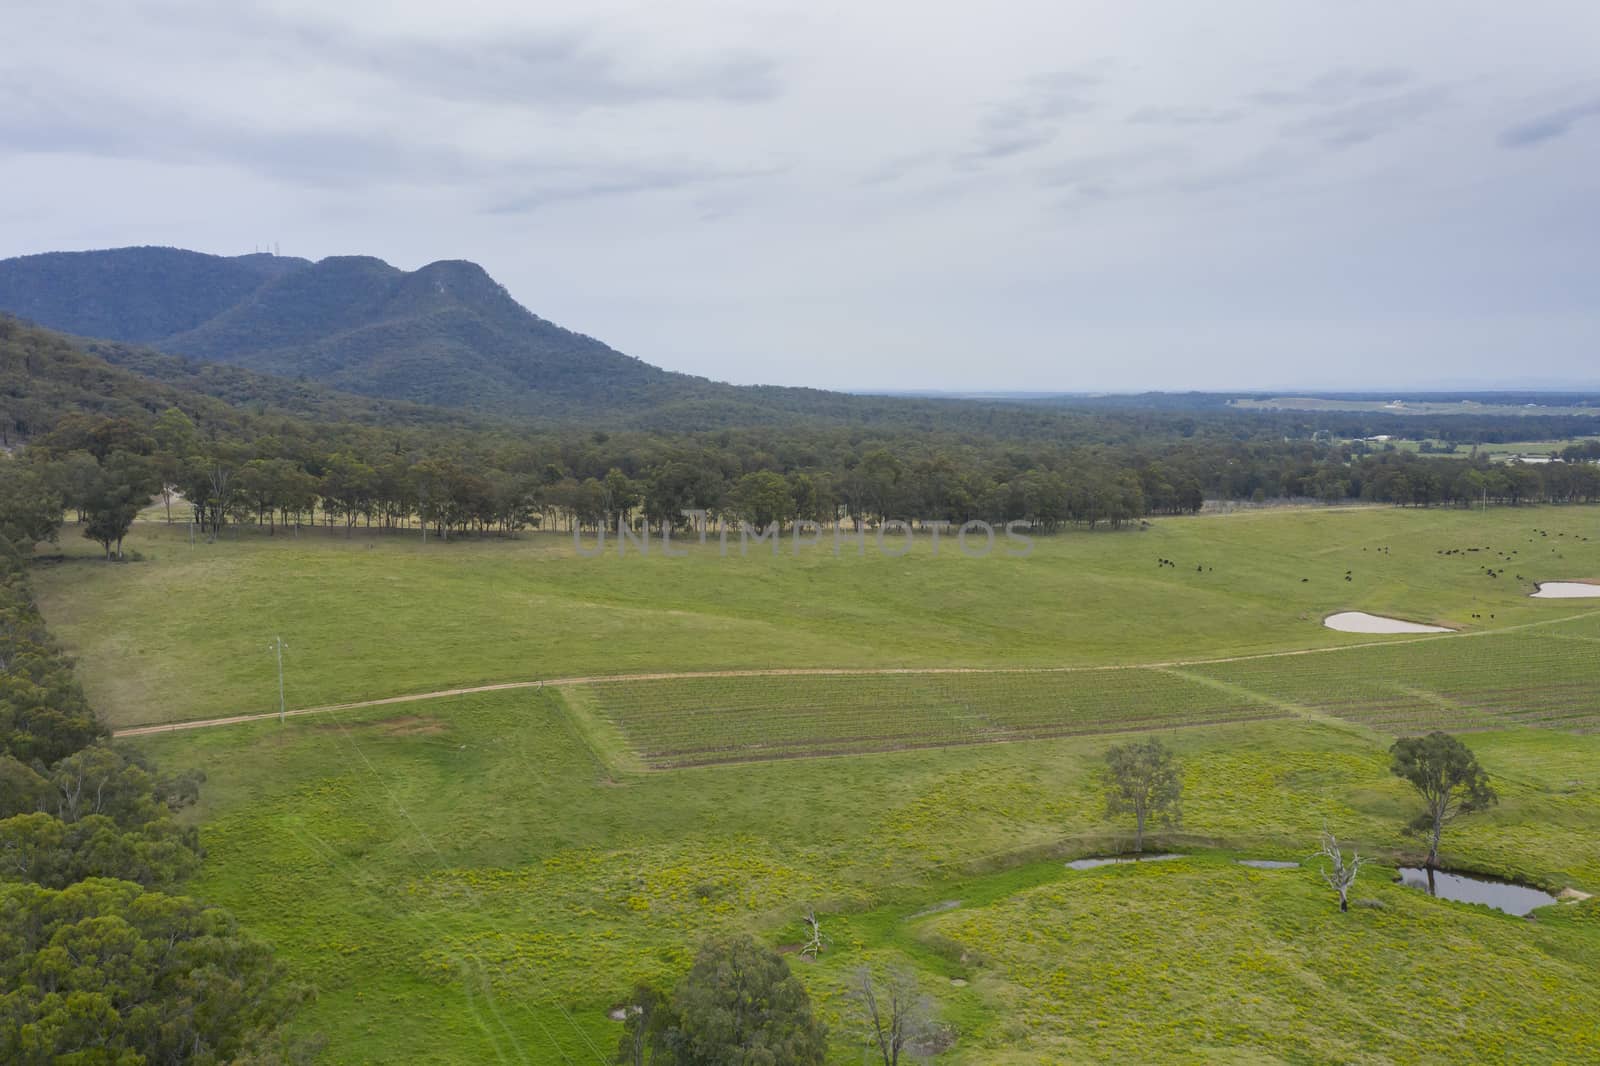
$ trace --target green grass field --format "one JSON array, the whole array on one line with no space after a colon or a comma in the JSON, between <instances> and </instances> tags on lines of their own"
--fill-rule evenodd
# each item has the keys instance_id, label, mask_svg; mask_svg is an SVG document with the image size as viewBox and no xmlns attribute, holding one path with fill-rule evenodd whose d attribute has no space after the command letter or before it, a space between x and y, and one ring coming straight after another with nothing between
<instances>
[{"instance_id":1,"label":"green grass field","mask_svg":"<svg viewBox=\"0 0 1600 1066\"><path fill-rule=\"evenodd\" d=\"M1389 882L1393 863L1418 845L1401 831L1416 806L1386 768L1393 733L1439 727L1466 730L1503 799L1445 836L1445 863L1560 889L1600 890L1600 601L1528 599L1532 581L1600 577L1600 510L1547 508L1481 512L1307 511L1159 521L1146 531L1042 538L1030 560L810 555L797 558L577 559L565 537L436 545L373 537L242 538L193 548L167 528L143 526L129 542L143 561L105 566L78 544L35 575L48 620L73 648L93 700L121 725L276 709L270 636L289 642L289 704L303 706L502 680L730 669L915 667L921 672L604 681L445 698L142 737L136 743L166 766L203 768L201 895L236 910L318 994L295 1026L327 1036L326 1062L598 1063L621 1029L606 1016L637 979L670 982L709 933L743 928L778 946L799 941L801 911L815 905L834 944L819 962L793 961L831 1026L839 1066L863 1060L843 988L859 963L900 961L915 967L956 1039L940 1063L1589 1061L1600 1056L1593 1006L1600 960L1600 901L1557 905L1528 920L1438 900ZM1185 824L1157 843L1191 853L1177 862L1070 872L1061 859L1122 848L1127 828L1104 821L1094 774L1104 748L1131 731L1159 735L1185 759ZM1314 867L1264 872L1236 865L1238 856L1305 859L1325 824L1378 859L1353 894L1376 903L1341 915ZM1319 619L1348 608L1461 626L1461 636L1377 638L1330 632Z\"/></svg>"},{"instance_id":2,"label":"green grass field","mask_svg":"<svg viewBox=\"0 0 1600 1066\"><path fill-rule=\"evenodd\" d=\"M278 634L286 641L288 702L306 706L510 680L640 672L801 667L1094 666L1219 657L1363 642L1320 625L1326 614L1353 608L1478 631L1576 614L1574 603L1528 599L1534 581L1600 578L1600 512L1579 508L1505 509L1486 512L1370 509L1257 513L1155 522L1148 530L1039 538L1030 558L967 559L948 548L933 558L927 537L905 558L833 553L827 545L793 554L719 557L713 544L682 558L578 558L569 537L552 535L423 546L415 537L328 534L269 537L252 532L191 548L185 528L144 522L126 542L144 561L110 566L70 527L62 533L65 561L39 567L34 583L53 630L80 659L83 680L97 709L118 727L277 709L277 688L270 642Z\"/></svg>"},{"instance_id":3,"label":"green grass field","mask_svg":"<svg viewBox=\"0 0 1600 1066\"><path fill-rule=\"evenodd\" d=\"M1315 411L1343 411L1419 415L1449 415L1472 414L1488 416L1561 416L1588 415L1593 413L1593 407L1582 404L1570 406L1549 406L1511 403L1487 404L1469 400L1447 401L1401 401L1398 407L1393 400L1374 399L1370 400L1342 399L1300 396L1281 396L1262 399L1237 398L1228 402L1231 407L1242 410Z\"/></svg>"},{"instance_id":4,"label":"green grass field","mask_svg":"<svg viewBox=\"0 0 1600 1066\"><path fill-rule=\"evenodd\" d=\"M629 749L651 768L1189 727L1276 718L1334 718L1390 734L1415 734L1439 728L1460 732L1527 726L1586 733L1600 731L1594 644L1600 647L1600 611L1591 610L1559 622L1467 635L1215 661L1196 665L853 675L617 680L572 687L568 699L576 714L611 730L622 743L602 743L607 750Z\"/></svg>"},{"instance_id":5,"label":"green grass field","mask_svg":"<svg viewBox=\"0 0 1600 1066\"><path fill-rule=\"evenodd\" d=\"M1537 1060L1552 1044L1597 1053L1591 1011L1600 926L1562 913L1532 922L1424 897L1372 870L1356 892L1389 908L1340 915L1313 868L1258 873L1231 864L1234 855L1304 858L1324 821L1371 852L1408 846L1398 829L1411 809L1377 741L1354 730L1295 720L1176 730L1165 736L1187 759L1185 835L1164 842L1201 849L1183 864L1070 872L1049 857L1117 850L1121 831L1101 821L1092 772L1107 738L1080 738L616 774L576 728L554 690L441 700L424 714L372 710L163 736L142 743L165 763L205 768L205 872L194 890L241 913L320 994L297 1024L330 1035L329 1062L595 1062L618 1034L607 1013L638 977L670 982L708 933L745 927L778 944L798 942L801 909L816 905L835 944L819 964L795 963L837 1031L838 1062L854 1062L843 983L863 960L912 963L959 1035L949 1063L1193 1060L1195 1030L1242 1061L1429 1061L1471 1023L1473 1060ZM1505 793L1502 806L1447 838L1448 861L1559 885L1600 886L1600 739L1529 730L1480 734L1473 742ZM960 906L923 919L907 918L951 899Z\"/></svg>"},{"instance_id":6,"label":"green grass field","mask_svg":"<svg viewBox=\"0 0 1600 1066\"><path fill-rule=\"evenodd\" d=\"M1546 458L1553 452L1559 453L1566 447L1599 439L1594 437L1571 437L1573 438L1493 442L1474 444L1457 444L1455 453L1442 451L1446 445L1443 441L1433 440L1436 450L1426 453L1421 453L1421 440L1400 439L1384 442L1397 450L1443 457L1464 458L1471 456L1474 452L1500 461L1520 456Z\"/></svg>"},{"instance_id":7,"label":"green grass field","mask_svg":"<svg viewBox=\"0 0 1600 1066\"><path fill-rule=\"evenodd\" d=\"M1286 717L1287 712L1247 696L1189 682L1175 673L1152 669L1111 668L1065 672L931 673L825 677L760 677L606 682L575 690L567 697L579 712L589 708L652 768L1020 740Z\"/></svg>"}]
</instances>

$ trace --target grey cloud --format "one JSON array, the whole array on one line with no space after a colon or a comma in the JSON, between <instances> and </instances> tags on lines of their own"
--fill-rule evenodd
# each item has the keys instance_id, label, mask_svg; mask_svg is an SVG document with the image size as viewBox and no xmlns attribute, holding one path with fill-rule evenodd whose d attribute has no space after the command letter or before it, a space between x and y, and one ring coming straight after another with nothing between
<instances>
[{"instance_id":1,"label":"grey cloud","mask_svg":"<svg viewBox=\"0 0 1600 1066\"><path fill-rule=\"evenodd\" d=\"M28 152L53 153L77 153L106 156L126 156L141 140L130 123L102 120L95 112L96 101L77 99L50 92L34 80L13 76L0 81L0 153L12 155Z\"/></svg>"},{"instance_id":2,"label":"grey cloud","mask_svg":"<svg viewBox=\"0 0 1600 1066\"><path fill-rule=\"evenodd\" d=\"M562 111L631 106L664 101L705 101L740 104L770 100L781 92L777 62L769 55L743 50L721 50L653 65L634 60L624 39L599 28L522 27L489 36L408 36L387 31L381 24L364 24L358 29L334 21L314 21L252 4L216 5L175 0L149 0L170 28L167 39L193 55L233 52L243 45L254 58L270 57L289 67L304 67L309 63L382 78L404 91L445 100ZM118 8L108 7L100 18L108 22L118 18Z\"/></svg>"},{"instance_id":3,"label":"grey cloud","mask_svg":"<svg viewBox=\"0 0 1600 1066\"><path fill-rule=\"evenodd\" d=\"M1155 178L1149 171L1187 162L1190 152L1179 145L1160 144L1117 152L1077 157L1040 169L1036 176L1040 185L1065 198L1068 204L1109 199L1149 190Z\"/></svg>"},{"instance_id":4,"label":"grey cloud","mask_svg":"<svg viewBox=\"0 0 1600 1066\"><path fill-rule=\"evenodd\" d=\"M1029 78L1017 96L992 106L980 120L974 143L956 158L960 165L976 165L1020 155L1048 145L1059 135L1063 119L1095 109L1093 93L1103 81L1098 75L1075 71L1061 71Z\"/></svg>"},{"instance_id":5,"label":"grey cloud","mask_svg":"<svg viewBox=\"0 0 1600 1066\"><path fill-rule=\"evenodd\" d=\"M1086 180L1097 179L1116 174L1124 174L1156 163L1180 160L1188 154L1176 145L1157 145L1129 151L1077 157L1041 169L1038 174L1040 182L1047 186L1060 186L1080 184Z\"/></svg>"},{"instance_id":6,"label":"grey cloud","mask_svg":"<svg viewBox=\"0 0 1600 1066\"><path fill-rule=\"evenodd\" d=\"M523 183L518 191L493 200L485 210L492 214L518 214L561 202L617 197L754 179L776 173L776 169L720 169L689 164L655 165L625 161L557 164L530 159L486 158L449 146L371 130L260 130L132 102L43 91L25 83L0 81L0 156L28 153L80 154L109 159L139 159L163 163L228 165L312 187L371 187L387 183L481 185L502 179L507 172L517 174Z\"/></svg>"},{"instance_id":7,"label":"grey cloud","mask_svg":"<svg viewBox=\"0 0 1600 1066\"><path fill-rule=\"evenodd\" d=\"M974 173L988 165L1032 153L1051 145L1061 132L1064 120L1096 110L1095 92L1103 83L1103 77L1086 71L1059 71L1027 78L1012 97L990 104L979 117L977 128L967 146L955 152L937 151L913 152L883 160L857 180L857 186L870 187L895 183L933 167L953 167L956 171Z\"/></svg>"},{"instance_id":8,"label":"grey cloud","mask_svg":"<svg viewBox=\"0 0 1600 1066\"><path fill-rule=\"evenodd\" d=\"M559 200L628 195L727 176L698 166L662 166L648 160L557 163L505 144L477 148L456 141L457 130L428 123L340 122L285 108L271 125L238 115L227 93L187 95L174 104L141 92L95 91L93 78L67 78L44 63L0 75L0 156L74 154L175 164L222 164L302 185L328 187L391 184L490 185L512 172L536 188L495 204L510 211ZM775 62L752 54L728 52L673 62L644 63L596 30L522 28L495 38L428 38L364 32L282 16L250 5L222 7L153 0L168 28L161 45L203 63L247 56L252 72L277 65L326 82L332 93L341 73L383 80L387 118L419 113L428 99L518 111L544 110L567 113L677 101L716 106L767 100L779 92ZM114 27L120 9L105 7L92 22Z\"/></svg>"},{"instance_id":9,"label":"grey cloud","mask_svg":"<svg viewBox=\"0 0 1600 1066\"><path fill-rule=\"evenodd\" d=\"M574 31L526 32L510 39L451 41L372 37L285 24L283 29L300 47L334 65L363 70L418 92L452 100L568 110L636 105L662 101L714 101L739 104L765 101L780 94L776 64L769 58L752 54L725 54L680 63L664 71L631 70L616 50L593 34Z\"/></svg>"},{"instance_id":10,"label":"grey cloud","mask_svg":"<svg viewBox=\"0 0 1600 1066\"><path fill-rule=\"evenodd\" d=\"M486 214L504 215L529 213L559 203L723 185L771 176L781 172L777 168L737 170L687 166L673 167L638 167L620 165L612 168L572 168L563 172L537 175L528 188L496 201L484 209ZM731 210L725 202L719 201L717 218Z\"/></svg>"},{"instance_id":11,"label":"grey cloud","mask_svg":"<svg viewBox=\"0 0 1600 1066\"><path fill-rule=\"evenodd\" d=\"M1413 79L1409 71L1395 67L1373 68L1341 68L1326 72L1311 83L1314 88L1326 92L1349 92L1391 88L1407 83Z\"/></svg>"},{"instance_id":12,"label":"grey cloud","mask_svg":"<svg viewBox=\"0 0 1600 1066\"><path fill-rule=\"evenodd\" d=\"M395 179L456 180L485 167L457 149L370 130L264 129L244 126L123 98L75 94L15 80L0 83L0 155L31 153L77 154L168 163L223 163L269 175L316 185L334 185Z\"/></svg>"},{"instance_id":13,"label":"grey cloud","mask_svg":"<svg viewBox=\"0 0 1600 1066\"><path fill-rule=\"evenodd\" d=\"M1235 122L1245 114L1241 109L1173 106L1144 107L1130 115L1127 121L1131 124L1167 127L1186 127L1222 125Z\"/></svg>"},{"instance_id":14,"label":"grey cloud","mask_svg":"<svg viewBox=\"0 0 1600 1066\"><path fill-rule=\"evenodd\" d=\"M1009 125L987 128L980 144L962 157L971 160L996 160L1025 153L1050 143L1055 135L1053 130L1041 128L1025 128L1020 125L1013 126Z\"/></svg>"},{"instance_id":15,"label":"grey cloud","mask_svg":"<svg viewBox=\"0 0 1600 1066\"><path fill-rule=\"evenodd\" d=\"M1374 93L1396 88L1411 81L1412 77L1408 72L1397 68L1371 68L1361 69L1339 68L1327 72L1296 87L1267 89L1251 93L1248 98L1256 103L1277 108L1323 107L1344 104Z\"/></svg>"},{"instance_id":16,"label":"grey cloud","mask_svg":"<svg viewBox=\"0 0 1600 1066\"><path fill-rule=\"evenodd\" d=\"M871 169L857 181L857 185L867 187L890 184L919 171L929 165L937 162L943 157L937 152L917 152L894 157L883 161Z\"/></svg>"},{"instance_id":17,"label":"grey cloud","mask_svg":"<svg viewBox=\"0 0 1600 1066\"><path fill-rule=\"evenodd\" d=\"M1600 98L1548 113L1509 127L1501 133L1498 139L1501 145L1508 148L1523 148L1565 136L1580 122L1588 118L1600 116Z\"/></svg>"},{"instance_id":18,"label":"grey cloud","mask_svg":"<svg viewBox=\"0 0 1600 1066\"><path fill-rule=\"evenodd\" d=\"M1422 87L1408 92L1351 103L1327 109L1317 114L1288 123L1282 129L1286 135L1313 139L1328 147L1339 148L1361 144L1399 127L1413 122L1445 105L1449 95L1442 87Z\"/></svg>"},{"instance_id":19,"label":"grey cloud","mask_svg":"<svg viewBox=\"0 0 1600 1066\"><path fill-rule=\"evenodd\" d=\"M1194 173L1184 175L1171 182L1167 188L1181 194L1205 194L1222 193L1258 185L1292 172L1298 164L1296 156L1282 149L1269 149L1224 165L1211 167Z\"/></svg>"}]
</instances>

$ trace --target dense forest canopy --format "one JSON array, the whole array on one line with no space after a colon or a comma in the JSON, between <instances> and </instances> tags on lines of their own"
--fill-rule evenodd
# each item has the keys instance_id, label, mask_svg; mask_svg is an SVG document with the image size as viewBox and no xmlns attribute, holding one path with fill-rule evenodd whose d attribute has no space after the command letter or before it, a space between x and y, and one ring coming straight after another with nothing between
<instances>
[{"instance_id":1,"label":"dense forest canopy","mask_svg":"<svg viewBox=\"0 0 1600 1066\"><path fill-rule=\"evenodd\" d=\"M229 522L256 522L269 528L315 520L387 528L424 524L444 536L476 531L686 524L685 511L703 511L713 520L754 524L1021 521L1046 532L1070 525L1117 527L1148 515L1196 512L1206 500L1357 499L1412 505L1600 499L1600 470L1581 444L1547 465L1496 464L1476 455L1425 456L1362 438L1388 418L1338 413L1244 413L1225 409L1112 407L1055 410L1011 404L879 399L888 414L865 425L852 419L755 417L749 424L683 432L557 419L518 422L361 397L232 368L216 368L116 345L88 345L12 319L0 319L0 430L38 471L41 484L84 522L84 531L114 555L133 516L151 496L186 499L213 535ZM1445 439L1506 432L1505 416L1449 416L1416 427ZM1521 418L1523 433L1600 430L1597 417Z\"/></svg>"}]
</instances>

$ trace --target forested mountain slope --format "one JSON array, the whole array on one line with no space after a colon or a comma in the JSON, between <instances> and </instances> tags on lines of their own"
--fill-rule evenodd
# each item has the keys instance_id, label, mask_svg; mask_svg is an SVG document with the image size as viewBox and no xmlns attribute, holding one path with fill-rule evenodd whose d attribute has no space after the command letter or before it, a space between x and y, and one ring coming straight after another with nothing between
<instances>
[{"instance_id":1,"label":"forested mountain slope","mask_svg":"<svg viewBox=\"0 0 1600 1066\"><path fill-rule=\"evenodd\" d=\"M310 382L281 379L225 365L193 361L132 345L86 341L44 329L0 313L0 445L11 446L47 431L65 417L81 414L142 421L173 406L206 423L229 427L230 434L244 419L272 416L330 425L434 426L470 430L490 423L461 412L352 395Z\"/></svg>"},{"instance_id":2,"label":"forested mountain slope","mask_svg":"<svg viewBox=\"0 0 1600 1066\"><path fill-rule=\"evenodd\" d=\"M70 333L134 343L152 343L195 328L243 300L271 279L309 266L308 260L259 254L227 258L170 248L135 247L89 252L55 252L0 260L0 310Z\"/></svg>"},{"instance_id":3,"label":"forested mountain slope","mask_svg":"<svg viewBox=\"0 0 1600 1066\"><path fill-rule=\"evenodd\" d=\"M566 415L593 410L642 410L692 397L733 398L739 390L649 366L593 339L549 323L523 308L476 264L443 260L408 273L372 257L335 256L318 262L258 255L228 258L161 247L26 256L0 262L0 309L66 333L150 346L168 352L295 378L302 377L371 396L524 415Z\"/></svg>"},{"instance_id":4,"label":"forested mountain slope","mask_svg":"<svg viewBox=\"0 0 1600 1066\"><path fill-rule=\"evenodd\" d=\"M372 257L332 257L316 263L266 256L227 258L171 249L140 248L23 257L0 262L0 310L57 331L104 340L83 342L84 350L147 375L241 403L300 406L309 398L294 387L313 382L349 394L469 411L491 418L553 421L667 432L689 432L755 426L842 425L1017 439L1102 439L1106 428L1071 413L1005 401L856 395L808 388L727 385L654 367L529 313L477 265L460 261L440 261L408 273ZM149 349L208 362L199 365L155 357ZM242 370L274 377L241 377Z\"/></svg>"}]
</instances>

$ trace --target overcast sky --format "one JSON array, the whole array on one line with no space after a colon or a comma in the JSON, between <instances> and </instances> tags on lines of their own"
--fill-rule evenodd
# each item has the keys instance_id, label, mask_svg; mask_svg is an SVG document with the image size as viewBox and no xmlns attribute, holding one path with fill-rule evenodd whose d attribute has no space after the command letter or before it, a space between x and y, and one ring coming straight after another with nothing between
<instances>
[{"instance_id":1,"label":"overcast sky","mask_svg":"<svg viewBox=\"0 0 1600 1066\"><path fill-rule=\"evenodd\" d=\"M532 311L660 366L729 380L848 388L1069 390L1571 383L1600 388L1600 6L1592 0L1280 0L927 3L522 2L168 2L7 0L0 82L0 255L156 243L231 255L278 243L285 255L372 254L408 269L445 257L478 261Z\"/></svg>"}]
</instances>

